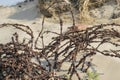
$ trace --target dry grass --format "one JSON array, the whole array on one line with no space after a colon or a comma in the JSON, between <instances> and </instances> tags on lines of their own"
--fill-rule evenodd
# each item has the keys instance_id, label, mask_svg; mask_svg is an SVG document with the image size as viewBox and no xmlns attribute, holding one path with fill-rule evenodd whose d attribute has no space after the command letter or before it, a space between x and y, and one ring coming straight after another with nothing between
<instances>
[{"instance_id":1,"label":"dry grass","mask_svg":"<svg viewBox=\"0 0 120 80\"><path fill-rule=\"evenodd\" d=\"M92 23L94 21L94 17L93 19L89 14L89 10L88 6L90 2L90 0L85 0L82 6L82 9L80 13L80 22L83 23Z\"/></svg>"},{"instance_id":2,"label":"dry grass","mask_svg":"<svg viewBox=\"0 0 120 80\"><path fill-rule=\"evenodd\" d=\"M96 23L101 23L99 24L104 23L106 23L111 22L110 20L106 21L102 20L97 20L97 18L93 18L90 14L90 10L91 10L102 7L103 5L111 1L117 3L115 4L119 4L120 3L116 0L79 0L73 1L75 0L70 0L71 2L71 6L74 11L74 14L76 15L74 15L76 22L80 24L80 23L85 24L91 24L89 25ZM68 14L69 11L70 13L70 7L67 3L63 2L61 2L57 3L56 0L55 1L53 0L54 1L48 0L50 1L44 1L44 0L43 1L44 2L39 2L39 7L42 15L43 14L45 16L50 18L50 22L51 20L56 22L57 21L58 23L59 18L58 20L59 12L61 16L62 14L62 17L61 17L64 21L69 22L68 20L71 20L71 16L72 15ZM117 21L118 24L118 20L113 21L115 20L112 20L112 23L113 22L117 23L115 22ZM40 0L38 1L42 1L43 0ZM66 14L67 11L67 15Z\"/></svg>"}]
</instances>

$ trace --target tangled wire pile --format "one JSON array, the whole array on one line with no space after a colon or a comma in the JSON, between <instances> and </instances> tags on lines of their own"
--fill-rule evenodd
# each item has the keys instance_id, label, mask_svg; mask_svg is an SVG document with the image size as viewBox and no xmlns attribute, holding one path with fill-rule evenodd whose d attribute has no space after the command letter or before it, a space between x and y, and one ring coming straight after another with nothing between
<instances>
[{"instance_id":1,"label":"tangled wire pile","mask_svg":"<svg viewBox=\"0 0 120 80\"><path fill-rule=\"evenodd\" d=\"M13 27L24 32L29 36L30 36L30 39L28 40L23 39L21 43L21 41L19 41L19 36L17 32L11 37L11 41L5 44L0 43L0 80L51 80L49 79L58 80L72 80L73 75L77 75L78 80L82 80L81 72L86 74L92 63L92 56L93 56L100 53L101 54L107 56L115 57L120 58L120 49L116 50L112 49L107 50L103 50L99 49L104 44L108 43L116 48L120 46L120 33L119 28L120 30L120 25L116 24L106 24L96 25L86 29L87 30L81 30L75 29L75 23L74 16L72 13L73 22L73 26L68 29L69 30L63 33L62 31L63 27L61 16L59 12L58 16L60 21L60 33L58 33L50 31L43 32L43 28L44 18L42 24L42 28L36 39L34 37L32 29L28 26L21 24L13 24L5 23L0 25L0 28L7 27ZM47 33L53 33L58 35L57 37L53 37L51 42L47 45L44 44L44 34ZM63 64L67 64L65 63L69 63L67 68L66 70L66 74L70 76L68 77L63 76L59 75L56 75L57 72L62 72L63 66ZM37 45L40 38L41 39L43 47L41 48ZM34 62L31 60L33 59L37 60ZM89 61L86 59L91 58ZM96 46L92 45L96 43Z\"/></svg>"},{"instance_id":2,"label":"tangled wire pile","mask_svg":"<svg viewBox=\"0 0 120 80\"><path fill-rule=\"evenodd\" d=\"M32 38L29 41L23 40L23 42L20 42L19 39L19 35L17 33L13 34L13 37L11 39L12 41L8 43L4 44L0 44L0 79L3 80L12 80L10 79L16 80L20 80L18 79L24 80L41 79L45 79L51 75L48 74L50 74L49 72L45 70L43 66L40 65L42 64L38 64L31 62L31 59L37 56L36 53L39 53L34 51L33 52L32 46L33 48L33 33L31 29L27 26L20 24L12 24L6 23L1 25L0 24L0 28L11 26L17 29L21 30L30 36ZM25 28L27 29L24 29Z\"/></svg>"},{"instance_id":3,"label":"tangled wire pile","mask_svg":"<svg viewBox=\"0 0 120 80\"><path fill-rule=\"evenodd\" d=\"M60 69L60 68L65 62L69 62L70 64L68 69L67 69L69 76L70 74L70 80L75 73L78 78L78 80L81 80L80 74L77 73L81 71L80 70L84 73L84 72L88 72L87 71L91 65L91 62L93 61L87 61L88 56L89 57L91 57L99 53L104 55L107 56L115 57L120 58L120 49L116 50L111 50L113 49L107 50L102 50L98 48L107 43L108 43L114 47L116 48L120 46L120 32L115 29L116 28L120 28L120 25L114 24L103 24L101 25L94 26L90 28L85 29L87 30L82 30L82 31L70 29L70 30L63 34L60 34L58 37L54 37L52 42L41 51L42 55L43 54L49 58L54 57L54 64L53 68L56 69ZM96 45L97 46L93 46L94 42ZM113 41L114 38L117 41ZM87 62L87 65L86 63ZM85 67L86 66L88 67Z\"/></svg>"},{"instance_id":4,"label":"tangled wire pile","mask_svg":"<svg viewBox=\"0 0 120 80\"><path fill-rule=\"evenodd\" d=\"M75 73L77 75L78 79L78 80L82 80L81 79L79 72L82 73L86 73L90 66L92 61L87 61L88 56L89 57L91 57L99 53L104 54L102 55L120 58L120 50L104 50L102 51L98 48L101 46L106 43L109 43L116 47L119 47L120 45L120 33L115 29L120 27L120 25L114 24L105 24L94 26L85 30L80 31L78 30L69 29L67 32L60 34L56 37L53 37L53 39L50 44L44 47L39 50L38 48L36 52L33 45L34 44L33 40L34 36L32 30L27 26L19 24L9 24L8 23L0 25L0 28L5 27L11 26L21 30L25 32L30 36L31 36L31 38L27 43L24 39L23 42L19 42L19 36L16 32L11 39L12 41L8 43L4 44L0 44L0 79L8 80L13 79L21 79L25 80L27 79L48 80L52 78L53 78L56 80L58 79L63 80L72 79L72 77ZM57 73L58 69L60 72L62 68L62 64L67 63L65 62L69 62L70 64L66 74L68 74L70 75L69 79L64 77L62 77L59 75L55 75L55 70ZM44 66L42 61L39 59L44 59L44 61L48 63L48 64ZM30 61L34 58L36 58L37 62L40 62L38 63ZM97 45L96 47L91 44L93 43L97 43ZM25 26L27 29L28 30L23 29ZM114 38L117 41L113 41ZM50 61L50 59L53 59L53 61ZM86 60L87 62L89 62L86 65ZM73 28L74 28L74 26L70 27ZM31 34L30 32L31 30ZM48 66L48 70L47 68Z\"/></svg>"}]
</instances>

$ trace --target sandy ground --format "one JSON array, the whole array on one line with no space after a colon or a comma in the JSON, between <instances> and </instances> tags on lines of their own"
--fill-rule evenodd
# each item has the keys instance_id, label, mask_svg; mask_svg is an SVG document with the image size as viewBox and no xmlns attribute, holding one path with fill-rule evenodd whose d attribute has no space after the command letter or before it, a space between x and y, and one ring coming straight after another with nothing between
<instances>
[{"instance_id":1,"label":"sandy ground","mask_svg":"<svg viewBox=\"0 0 120 80\"><path fill-rule=\"evenodd\" d=\"M42 20L41 18L37 18L38 15L37 14L38 10L34 8L36 8L35 6L37 5L32 5L32 8L31 5L30 7L31 3L26 6L28 7L23 6L23 8L20 8L16 6L9 8L11 7L1 7L0 10L1 14L0 12L0 24L5 23L17 23L26 25L30 26L30 27L33 31L34 36L37 37L38 34L41 29L41 24ZM94 56L93 63L95 65L95 69L96 69L99 74L100 72L99 80L120 80L120 59L108 57L102 56L104 55L96 54L98 55ZM0 31L0 43L5 43L10 41L11 39L12 34L15 34L13 33L18 32L20 35L20 39L25 38L29 39L29 35L28 37L26 34L19 30L15 29L11 27L7 27L5 28L1 28ZM44 29L45 31L49 30L57 32L59 32L60 28L60 27L59 23L45 22ZM50 42L50 38L56 35L50 34L49 35L45 35L45 36L44 40L46 45ZM105 49L109 49L113 48L111 45L107 44L105 45L104 45L100 48L101 50ZM67 27L69 27L73 24L71 23L64 23L64 30L63 32L67 30ZM67 68L68 64L66 64L62 66L65 68ZM119 48L115 48L113 49L117 49L120 50L120 46ZM63 72L64 73L59 73L61 74L65 73Z\"/></svg>"}]
</instances>

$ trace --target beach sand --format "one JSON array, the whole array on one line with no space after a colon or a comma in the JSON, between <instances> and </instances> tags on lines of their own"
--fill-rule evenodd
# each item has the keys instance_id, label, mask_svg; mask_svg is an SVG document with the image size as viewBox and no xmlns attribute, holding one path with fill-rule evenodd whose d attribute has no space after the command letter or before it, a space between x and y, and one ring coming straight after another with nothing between
<instances>
[{"instance_id":1,"label":"beach sand","mask_svg":"<svg viewBox=\"0 0 120 80\"><path fill-rule=\"evenodd\" d=\"M31 4L31 3L27 5L26 6L24 5L23 4L23 8L19 8L18 6L8 7L4 7L0 8L0 24L7 23L14 23L12 24L17 23L22 24L30 26L30 27L33 31L33 33L36 39L36 36L37 38L39 32L40 32L42 25L41 27L42 23L42 17L40 18L38 18L38 13L37 15L38 10L36 9L34 8L36 8L36 4L32 5L32 7L30 6ZM120 80L120 59L108 57L104 56L100 54L98 54L94 56L93 63L95 65L95 69L96 69L99 74L100 72L99 80ZM24 38L30 39L28 38L30 37L21 31L11 27L3 27L5 28L0 28L0 43L6 43L10 41L11 41L11 37L16 31L20 36L21 41ZM60 27L59 23L55 22L57 23L47 22L47 20L44 24L44 31L50 30L56 32L60 32ZM44 38L45 44L47 45L50 41L53 36L58 36L56 35L50 34L46 34ZM63 32L67 31L67 28L71 26L73 24L69 23L64 23ZM103 45L100 49L107 49L114 48L111 45L107 44L105 45ZM67 68L68 66L68 64L63 65L64 68ZM62 74L65 72L62 72L58 74ZM120 50L120 46L119 48L116 48ZM76 78L73 80L77 80ZM39 46L41 46L40 43ZM114 49L116 49L115 47Z\"/></svg>"}]
</instances>

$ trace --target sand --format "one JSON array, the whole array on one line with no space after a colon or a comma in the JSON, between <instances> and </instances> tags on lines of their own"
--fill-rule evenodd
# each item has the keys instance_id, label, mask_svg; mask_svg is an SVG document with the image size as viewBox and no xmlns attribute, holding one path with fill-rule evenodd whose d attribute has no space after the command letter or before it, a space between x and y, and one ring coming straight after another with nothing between
<instances>
[{"instance_id":1,"label":"sand","mask_svg":"<svg viewBox=\"0 0 120 80\"><path fill-rule=\"evenodd\" d=\"M38 16L38 10L36 6L36 2L31 3L27 3L27 5L23 5L20 9L18 6L8 7L0 7L0 24L5 23L17 23L26 25L30 26L30 27L33 31L34 36L37 37L37 36L41 29L42 17L38 18L39 14ZM98 55L94 56L93 63L95 65L95 69L96 69L99 74L100 72L99 80L120 80L120 59L108 57L102 56L104 55L96 54ZM26 38L29 39L29 35L28 37L26 34L19 30L15 29L11 27L7 27L5 28L1 28L0 31L0 43L6 43L10 41L11 39L12 33L13 35L16 31L19 35L20 33L20 39ZM55 32L59 32L60 31L60 27L59 23L45 22L44 29L44 31L50 30ZM45 35L45 36L44 40L46 45L49 43L52 36L56 36L57 35L50 34L49 35ZM64 23L63 31L64 33L67 29L69 27L73 24L71 23ZM113 48L111 45L107 44L105 45L104 45L100 48L101 50L104 49L108 49ZM69 66L66 64L62 66L65 67L63 68L67 68ZM119 49L120 51L120 47L118 48L114 48L115 49ZM40 43L39 46L41 46ZM59 73L62 74L64 73ZM32 6L30 5L32 4ZM77 80L76 78L75 80Z\"/></svg>"}]
</instances>

